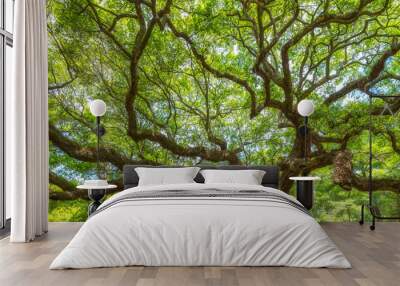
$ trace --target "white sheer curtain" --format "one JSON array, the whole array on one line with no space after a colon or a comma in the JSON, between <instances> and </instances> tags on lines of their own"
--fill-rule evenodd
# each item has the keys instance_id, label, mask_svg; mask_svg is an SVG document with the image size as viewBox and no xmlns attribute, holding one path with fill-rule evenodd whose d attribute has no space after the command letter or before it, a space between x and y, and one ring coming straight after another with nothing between
<instances>
[{"instance_id":1,"label":"white sheer curtain","mask_svg":"<svg viewBox=\"0 0 400 286\"><path fill-rule=\"evenodd\" d=\"M48 125L47 58L46 0L17 0L15 6L14 56L15 60L14 73L14 92L9 105L12 109L10 118L6 118L9 129L7 135L12 136L8 142L12 142L13 146L6 146L7 154L6 163L10 170L9 184L6 184L11 187L12 199L11 222L11 233L10 242L28 242L47 231L48 223Z\"/></svg>"}]
</instances>

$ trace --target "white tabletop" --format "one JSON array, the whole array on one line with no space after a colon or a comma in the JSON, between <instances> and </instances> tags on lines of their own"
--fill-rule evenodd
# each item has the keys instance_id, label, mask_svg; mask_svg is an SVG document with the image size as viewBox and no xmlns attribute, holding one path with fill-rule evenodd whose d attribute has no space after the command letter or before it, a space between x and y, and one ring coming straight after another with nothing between
<instances>
[{"instance_id":1,"label":"white tabletop","mask_svg":"<svg viewBox=\"0 0 400 286\"><path fill-rule=\"evenodd\" d=\"M80 185L76 187L79 189L88 189L92 190L97 189L110 189L117 188L117 185L113 185L109 184L109 185L100 186L86 185Z\"/></svg>"},{"instance_id":2,"label":"white tabletop","mask_svg":"<svg viewBox=\"0 0 400 286\"><path fill-rule=\"evenodd\" d=\"M298 181L312 181L321 180L321 178L316 176L300 176L298 177L292 177L288 178L291 180Z\"/></svg>"}]
</instances>

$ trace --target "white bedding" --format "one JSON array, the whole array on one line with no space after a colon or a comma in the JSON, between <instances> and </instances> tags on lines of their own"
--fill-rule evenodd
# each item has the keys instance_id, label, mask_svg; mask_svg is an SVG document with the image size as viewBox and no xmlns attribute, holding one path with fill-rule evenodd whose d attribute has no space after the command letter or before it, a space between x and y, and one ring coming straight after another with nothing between
<instances>
[{"instance_id":1,"label":"white bedding","mask_svg":"<svg viewBox=\"0 0 400 286\"><path fill-rule=\"evenodd\" d=\"M312 217L289 205L260 199L232 198L187 198L183 199L169 198L132 201L126 201L116 204L89 218L69 244L51 264L50 269L108 267L134 265L157 266L279 266L351 268L350 264L320 226ZM199 184L198 183L160 186L147 186L132 188L119 193L108 200L114 200L131 192L163 190L202 190L212 188L223 190L263 190L282 195L292 200L296 200L278 190L260 186L232 184Z\"/></svg>"}]
</instances>

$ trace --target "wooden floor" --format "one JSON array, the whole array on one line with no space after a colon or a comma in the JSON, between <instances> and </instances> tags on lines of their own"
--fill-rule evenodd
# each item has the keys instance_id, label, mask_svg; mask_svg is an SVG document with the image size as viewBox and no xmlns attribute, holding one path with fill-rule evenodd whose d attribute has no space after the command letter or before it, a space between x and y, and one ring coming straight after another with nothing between
<instances>
[{"instance_id":1,"label":"wooden floor","mask_svg":"<svg viewBox=\"0 0 400 286\"><path fill-rule=\"evenodd\" d=\"M311 269L280 267L138 267L110 268L79 270L48 270L48 266L81 226L81 223L50 223L49 233L41 239L29 244L10 244L7 238L0 241L0 286L35 285L66 285L70 286L81 285L132 285L143 286L164 285L168 286L191 285L224 285L228 286L243 285L248 286L275 285L380 285L400 285L400 223L378 223L376 232L371 232L366 225L329 223L322 226L352 263L353 268L348 270L336 269Z\"/></svg>"}]
</instances>

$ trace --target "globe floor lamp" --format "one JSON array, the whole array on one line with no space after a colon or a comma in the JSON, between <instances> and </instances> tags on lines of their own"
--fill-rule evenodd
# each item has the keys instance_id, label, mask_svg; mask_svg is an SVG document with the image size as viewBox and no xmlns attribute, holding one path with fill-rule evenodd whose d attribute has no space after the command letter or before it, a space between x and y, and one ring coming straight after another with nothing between
<instances>
[{"instance_id":1,"label":"globe floor lamp","mask_svg":"<svg viewBox=\"0 0 400 286\"><path fill-rule=\"evenodd\" d=\"M308 149L308 142L307 138L308 132L308 117L314 112L315 108L313 102L313 101L305 99L306 100L301 100L298 104L297 109L298 113L303 117L304 117L304 125L300 127L299 131L302 136L304 136L304 151L303 155L304 157L304 161L306 164L308 155L307 153Z\"/></svg>"},{"instance_id":2,"label":"globe floor lamp","mask_svg":"<svg viewBox=\"0 0 400 286\"><path fill-rule=\"evenodd\" d=\"M100 139L105 133L105 128L100 124L101 120L100 119L106 112L106 105L104 101L99 99L97 99L90 102L90 110L92 114L96 117L96 126L97 144L96 157L97 169L97 173L98 179L101 179L100 168Z\"/></svg>"},{"instance_id":3,"label":"globe floor lamp","mask_svg":"<svg viewBox=\"0 0 400 286\"><path fill-rule=\"evenodd\" d=\"M297 186L296 190L296 194L297 200L301 202L306 208L310 210L313 205L313 187L313 181L321 179L318 177L307 176L306 168L303 168L303 176L297 177L290 177L290 179L296 181ZM308 118L314 111L314 103L310 100L301 100L298 104L297 109L298 113L304 118L304 125L300 127L298 131L300 135L304 137L304 152L303 154L305 167L306 167L307 159L308 155L307 153L309 148L307 139L309 131L308 128Z\"/></svg>"},{"instance_id":4,"label":"globe floor lamp","mask_svg":"<svg viewBox=\"0 0 400 286\"><path fill-rule=\"evenodd\" d=\"M96 128L97 144L96 153L97 180L93 180L85 181L85 184L81 186L78 186L78 188L83 188L88 190L88 196L91 201L88 207L88 216L95 212L98 207L100 206L102 198L105 196L106 190L111 187L117 187L113 185L108 185L107 181L103 179L100 170L100 139L105 133L105 128L100 124L101 122L100 118L105 114L106 110L106 105L104 101L97 99L89 102L90 111L96 118Z\"/></svg>"}]
</instances>

